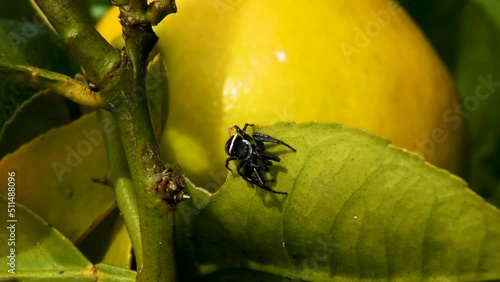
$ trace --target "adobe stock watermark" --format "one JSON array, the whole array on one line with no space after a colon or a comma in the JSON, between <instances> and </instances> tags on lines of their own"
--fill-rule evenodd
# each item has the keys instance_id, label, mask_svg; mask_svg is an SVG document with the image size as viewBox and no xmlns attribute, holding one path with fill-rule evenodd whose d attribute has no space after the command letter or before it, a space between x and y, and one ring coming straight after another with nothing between
<instances>
[{"instance_id":1,"label":"adobe stock watermark","mask_svg":"<svg viewBox=\"0 0 500 282\"><path fill-rule=\"evenodd\" d=\"M8 231L7 240L5 240L7 253L6 257L8 260L7 264L8 268L7 272L11 274L15 274L16 268L16 226L17 222L16 213L16 173L13 171L9 171L7 174L7 179L8 189L7 198L8 202L7 207L7 227L6 227ZM1 241L4 242L4 240Z\"/></svg>"},{"instance_id":2,"label":"adobe stock watermark","mask_svg":"<svg viewBox=\"0 0 500 282\"><path fill-rule=\"evenodd\" d=\"M39 14L35 13L33 16L31 21L28 20L28 18L24 17L21 20L22 23L19 30L21 32L15 32L9 29L9 35L14 41L16 45L21 46L27 44L29 39L33 38L37 36L45 34L49 31L43 19ZM52 36L56 37L56 35L51 33L51 37Z\"/></svg>"},{"instance_id":3,"label":"adobe stock watermark","mask_svg":"<svg viewBox=\"0 0 500 282\"><path fill-rule=\"evenodd\" d=\"M476 111L481 103L488 99L496 90L500 85L500 81L494 81L491 73L486 78L481 75L477 77L478 82L473 95L466 96L462 104L456 103L449 109L444 112L442 116L443 119L446 123L451 124L451 129L456 130L463 125L463 119L468 119L472 113ZM448 137L442 128L437 127L431 132L430 137L423 140L415 140L416 147L426 156L432 155L435 152L436 144L440 144L446 141Z\"/></svg>"},{"instance_id":4,"label":"adobe stock watermark","mask_svg":"<svg viewBox=\"0 0 500 282\"><path fill-rule=\"evenodd\" d=\"M494 81L492 73L485 77L481 75L477 77L478 83L473 94L468 96L464 99L462 104L458 103L453 104L452 106L443 113L442 117L445 122L449 124L452 130L456 130L465 124L462 120L469 118L472 113L478 109L479 105L490 97L500 85L500 81ZM422 140L416 139L414 143L417 149L422 153L424 158L434 154L437 145L445 142L448 138L448 136L443 128L435 127L428 137ZM399 161L397 170L388 170L385 175L386 175L387 179L393 179L393 176L404 177L413 173L413 169L412 164L409 159Z\"/></svg>"},{"instance_id":5,"label":"adobe stock watermark","mask_svg":"<svg viewBox=\"0 0 500 282\"><path fill-rule=\"evenodd\" d=\"M404 10L402 6L397 2L388 0L386 8L378 11L371 11L371 15L374 20L368 21L363 27L357 26L354 29L353 38L351 42L344 42L339 43L339 47L348 63L352 62L352 55L361 53L361 49L366 48L374 38L378 36L383 28L388 26L391 22L393 17Z\"/></svg>"},{"instance_id":6,"label":"adobe stock watermark","mask_svg":"<svg viewBox=\"0 0 500 282\"><path fill-rule=\"evenodd\" d=\"M241 6L244 1L245 0L214 0L213 3L214 10L215 10L218 16L221 20L224 20L228 13L231 13Z\"/></svg>"},{"instance_id":7,"label":"adobe stock watermark","mask_svg":"<svg viewBox=\"0 0 500 282\"><path fill-rule=\"evenodd\" d=\"M193 216L200 214L200 212L209 202L209 198L202 198L200 199L196 197L191 197L194 203L194 207L188 204L178 205L177 210L181 215L186 224L189 224ZM216 191L225 183L228 173L228 172L225 168L224 170L220 170L217 172L210 171L209 175L212 180L204 185L203 188L209 191Z\"/></svg>"},{"instance_id":8,"label":"adobe stock watermark","mask_svg":"<svg viewBox=\"0 0 500 282\"><path fill-rule=\"evenodd\" d=\"M144 79L143 83L133 88L129 96L125 96L125 94L120 95L116 95L116 96L107 101L111 108L110 111L116 113L124 111L130 113L143 101L148 98L148 91L154 92L158 87L165 86L165 80L168 75L168 71L163 67L162 62L162 58L159 53L152 62L148 66L147 75ZM133 118L126 115L121 115L121 119L128 118ZM152 63L157 65L151 66Z\"/></svg>"},{"instance_id":9,"label":"adobe stock watermark","mask_svg":"<svg viewBox=\"0 0 500 282\"><path fill-rule=\"evenodd\" d=\"M273 112L274 116L271 120L269 124L272 124L277 123L283 121L292 121L296 118L296 114L289 111L287 106L283 106L281 109L275 108L273 108Z\"/></svg>"},{"instance_id":10,"label":"adobe stock watermark","mask_svg":"<svg viewBox=\"0 0 500 282\"><path fill-rule=\"evenodd\" d=\"M64 175L71 173L83 162L84 158L89 156L94 150L98 146L103 142L104 138L103 132L107 134L112 132L118 130L113 119L105 118L99 121L99 128L89 129L91 130L84 129L80 132L83 138L74 146L67 145L64 149L66 153L64 160L52 162L51 166L59 181L62 182ZM131 93L131 100L128 96L126 101L123 96L111 100L110 104L113 112L126 111L132 112L137 107L139 103L147 99L147 91L153 91L164 84L168 73L164 68L160 67L148 68L148 74L144 81L145 86L136 86ZM126 118L124 114L121 118Z\"/></svg>"},{"instance_id":11,"label":"adobe stock watermark","mask_svg":"<svg viewBox=\"0 0 500 282\"><path fill-rule=\"evenodd\" d=\"M102 119L99 123L99 129L95 128L88 130L84 129L80 132L83 137L75 146L66 145L64 149L66 153L65 159L61 161L53 161L51 166L58 179L61 183L65 174L72 173L76 167L77 167L83 162L84 158L89 156L94 150L98 146L103 142L104 138L103 133L110 133L116 129L113 119Z\"/></svg>"},{"instance_id":12,"label":"adobe stock watermark","mask_svg":"<svg viewBox=\"0 0 500 282\"><path fill-rule=\"evenodd\" d=\"M333 234L329 234L324 236L317 237L315 241L317 244L313 251L311 256L303 258L299 263L295 265L295 270L287 272L282 274L282 281L287 282L299 282L304 280L297 278L291 278L297 276L297 274L304 272L315 272L320 266L322 264L326 266L328 258L334 253L339 244L333 242L332 237ZM286 248L284 241L283 243L283 247Z\"/></svg>"}]
</instances>

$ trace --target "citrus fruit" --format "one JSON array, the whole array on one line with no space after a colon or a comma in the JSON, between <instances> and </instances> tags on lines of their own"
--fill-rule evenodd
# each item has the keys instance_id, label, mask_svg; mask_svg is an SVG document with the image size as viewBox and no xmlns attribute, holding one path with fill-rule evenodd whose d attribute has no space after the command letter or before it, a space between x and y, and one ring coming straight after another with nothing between
<instances>
[{"instance_id":1,"label":"citrus fruit","mask_svg":"<svg viewBox=\"0 0 500 282\"><path fill-rule=\"evenodd\" d=\"M167 161L180 163L187 175L199 184L215 188L224 181L226 155L223 147L228 138L227 127L252 123L266 125L282 121L320 121L337 122L364 129L387 137L396 145L418 153L435 165L460 175L463 169L465 153L464 137L466 128L456 109L460 104L450 76L426 39L404 10L396 2L383 0L343 1L315 0L299 4L284 0L257 1L235 0L200 0L196 1L178 1L178 14L168 16L155 30L160 38L159 47L165 58L168 74L170 99L168 120L161 144ZM120 31L116 10L106 16L98 26L108 40L119 37Z\"/></svg>"}]
</instances>

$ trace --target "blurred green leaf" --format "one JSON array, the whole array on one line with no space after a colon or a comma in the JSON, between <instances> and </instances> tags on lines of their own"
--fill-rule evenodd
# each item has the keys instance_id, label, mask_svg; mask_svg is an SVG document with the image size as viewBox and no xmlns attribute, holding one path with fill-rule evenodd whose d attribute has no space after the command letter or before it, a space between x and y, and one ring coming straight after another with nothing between
<instances>
[{"instance_id":1,"label":"blurred green leaf","mask_svg":"<svg viewBox=\"0 0 500 282\"><path fill-rule=\"evenodd\" d=\"M291 281L289 280L283 280L282 276L273 275L268 273L243 269L229 269L227 270L217 271L208 275L203 276L193 280L193 282L236 282L240 281L251 282L270 282L277 281L275 282Z\"/></svg>"},{"instance_id":2,"label":"blurred green leaf","mask_svg":"<svg viewBox=\"0 0 500 282\"><path fill-rule=\"evenodd\" d=\"M28 21L32 20L33 16L35 15L29 1L0 1L0 18L5 19L21 19L24 21Z\"/></svg>"},{"instance_id":3,"label":"blurred green leaf","mask_svg":"<svg viewBox=\"0 0 500 282\"><path fill-rule=\"evenodd\" d=\"M38 89L10 79L0 76L0 125L3 127L5 124L12 116L15 112L25 101L29 99L39 91Z\"/></svg>"},{"instance_id":4,"label":"blurred green leaf","mask_svg":"<svg viewBox=\"0 0 500 282\"><path fill-rule=\"evenodd\" d=\"M137 273L136 272L106 264L96 264L96 268L98 272L98 281L109 282L135 282Z\"/></svg>"},{"instance_id":5,"label":"blurred green leaf","mask_svg":"<svg viewBox=\"0 0 500 282\"><path fill-rule=\"evenodd\" d=\"M187 231L185 237L179 238L177 248L185 260L179 265L187 265L193 260L214 270L228 268L245 268L310 281L365 281L370 279L408 281L482 281L500 278L500 211L469 190L464 181L425 162L420 158L390 144L387 140L360 130L336 124L314 123L297 124L281 123L267 127L256 127L256 131L276 137L295 147L296 153L283 146L269 146L269 153L280 156L282 161L272 167L267 179L276 179L268 185L275 190L288 192L288 195L277 195L256 187L252 188L234 170L220 190L211 197L200 189L187 186L196 208L181 203L176 214L177 234ZM203 267L194 270L181 271L203 274Z\"/></svg>"},{"instance_id":6,"label":"blurred green leaf","mask_svg":"<svg viewBox=\"0 0 500 282\"><path fill-rule=\"evenodd\" d=\"M25 56L21 50L11 37L8 30L3 27L3 25L0 25L0 61L11 64L21 64L25 65L28 64Z\"/></svg>"},{"instance_id":7,"label":"blurred green leaf","mask_svg":"<svg viewBox=\"0 0 500 282\"><path fill-rule=\"evenodd\" d=\"M65 100L61 95L54 94L47 90L42 90L21 105L10 119L6 121L0 131L0 159L4 157L6 154L14 152L17 148L52 128L64 125L70 122L71 120Z\"/></svg>"},{"instance_id":8,"label":"blurred green leaf","mask_svg":"<svg viewBox=\"0 0 500 282\"><path fill-rule=\"evenodd\" d=\"M12 232L15 232L15 246L11 246L15 251L15 276L11 276L7 271L1 271L0 278L12 277L18 279L25 279L34 274L39 278L47 278L66 277L64 278L79 276L92 278L92 266L71 242L55 229L49 225L31 211L17 203L14 214L16 222L7 224L13 224L14 228ZM3 239L2 254L0 258L0 263L5 267L10 260L7 256L11 253L9 248ZM0 235L5 239L10 237L10 230L2 227ZM0 206L6 207L8 200L4 197L0 195ZM21 175L16 174L16 188L20 190L19 182ZM0 214L3 223L7 222L7 212ZM93 281L89 279L85 281Z\"/></svg>"},{"instance_id":9,"label":"blurred green leaf","mask_svg":"<svg viewBox=\"0 0 500 282\"><path fill-rule=\"evenodd\" d=\"M470 185L479 193L492 203L500 207L500 192L497 188L500 178L500 126L498 122L500 115L498 109L500 102L500 27L498 23L500 12L498 5L484 5L493 1L470 1L459 14L459 21L458 31L459 35L457 60L456 67L452 72L464 105L464 115L468 122L470 131L471 139ZM490 16L496 14L496 19Z\"/></svg>"},{"instance_id":10,"label":"blurred green leaf","mask_svg":"<svg viewBox=\"0 0 500 282\"><path fill-rule=\"evenodd\" d=\"M112 5L110 1L92 0L87 0L89 3L89 12L91 17L96 24L108 10Z\"/></svg>"},{"instance_id":11,"label":"blurred green leaf","mask_svg":"<svg viewBox=\"0 0 500 282\"><path fill-rule=\"evenodd\" d=\"M42 20L32 23L13 20L1 20L0 23L7 29L9 34L12 39L14 44L24 55L27 59L27 62L20 62L14 63L21 65L32 65L38 67L73 76L80 70L57 35L52 32L45 24Z\"/></svg>"},{"instance_id":12,"label":"blurred green leaf","mask_svg":"<svg viewBox=\"0 0 500 282\"><path fill-rule=\"evenodd\" d=\"M42 22L37 22L33 23L10 20L1 20L0 34L1 38L0 43L0 61L4 65L34 65L41 68L50 69L62 73L66 73L72 76L79 70L76 66L69 58L66 51L59 39L46 28ZM0 109L1 111L0 124L4 125L9 118L12 122L14 112L27 100L35 94L39 88L32 87L12 79L3 75L0 79ZM79 112L75 104L64 99L59 98L60 111L53 108L38 109L36 113L41 113L44 109L48 119L56 115L74 116ZM41 127L32 132L27 131L33 129L28 126L20 136L36 136L48 128ZM20 119L29 118L31 115L24 110L22 118L18 114L16 118ZM2 148L2 153L8 152L7 148Z\"/></svg>"},{"instance_id":13,"label":"blurred green leaf","mask_svg":"<svg viewBox=\"0 0 500 282\"><path fill-rule=\"evenodd\" d=\"M33 8L30 3L32 1L0 1L0 18L9 19L21 20L24 22L31 22L31 23L40 21L40 19ZM96 14L94 10L98 7L102 8L111 6L111 1L93 0L72 0L78 3L84 13L95 21L99 19L95 17L99 16L99 14Z\"/></svg>"},{"instance_id":14,"label":"blurred green leaf","mask_svg":"<svg viewBox=\"0 0 500 282\"><path fill-rule=\"evenodd\" d=\"M457 117L462 116L467 124L470 132L470 159L468 180L472 188L490 202L500 207L500 190L496 189L500 181L500 126L497 122L500 118L500 113L497 109L500 103L500 40L500 2L496 0L446 0L442 1L430 0L414 2L402 2L426 34L446 64L452 75L457 86L463 105L463 110L454 110Z\"/></svg>"},{"instance_id":15,"label":"blurred green leaf","mask_svg":"<svg viewBox=\"0 0 500 282\"><path fill-rule=\"evenodd\" d=\"M102 264L94 266L84 257L72 243L57 230L24 206L17 204L14 211L17 222L7 224L14 229L1 228L0 235L3 243L0 247L2 254L7 254L0 257L0 262L7 270L11 268L9 263L14 262L13 266L15 275L5 271L0 272L0 279L14 279L24 281L122 281L135 281L135 272ZM11 237L11 231L15 234L15 245L8 246L6 242L7 238ZM0 195L0 206L6 207L9 202L6 198ZM6 222L8 218L6 212L0 214L1 222ZM16 250L12 255L11 248ZM14 260L6 256L13 256Z\"/></svg>"},{"instance_id":16,"label":"blurred green leaf","mask_svg":"<svg viewBox=\"0 0 500 282\"><path fill-rule=\"evenodd\" d=\"M16 172L16 179L17 187L16 201L24 205L35 212L52 226L58 229L73 242L80 240L86 233L106 216L115 206L113 194L109 188L92 182L90 177L101 177L105 175L108 168L102 133L95 114L89 114L68 125L53 129L21 147L16 151L0 160L0 175L6 175L10 171ZM7 195L7 187L4 181L5 185L1 186L0 194Z\"/></svg>"},{"instance_id":17,"label":"blurred green leaf","mask_svg":"<svg viewBox=\"0 0 500 282\"><path fill-rule=\"evenodd\" d=\"M500 2L497 0L480 0L479 2L483 5L485 13L487 14L490 19L496 23L496 27L500 29Z\"/></svg>"},{"instance_id":18,"label":"blurred green leaf","mask_svg":"<svg viewBox=\"0 0 500 282\"><path fill-rule=\"evenodd\" d=\"M22 103L36 93L36 89L18 82L10 80L4 77L0 77L0 124L3 125L11 116ZM0 24L0 62L3 62L17 64L25 64L27 60L21 49L16 44L9 34L9 31Z\"/></svg>"},{"instance_id":19,"label":"blurred green leaf","mask_svg":"<svg viewBox=\"0 0 500 282\"><path fill-rule=\"evenodd\" d=\"M166 124L168 113L168 85L166 68L164 62L162 55L159 52L148 65L146 81L147 85L148 104L150 110L151 118L156 137L159 143Z\"/></svg>"},{"instance_id":20,"label":"blurred green leaf","mask_svg":"<svg viewBox=\"0 0 500 282\"><path fill-rule=\"evenodd\" d=\"M78 247L92 263L103 263L126 269L130 269L132 257L132 246L125 224L117 208L101 222L88 234L78 246Z\"/></svg>"}]
</instances>

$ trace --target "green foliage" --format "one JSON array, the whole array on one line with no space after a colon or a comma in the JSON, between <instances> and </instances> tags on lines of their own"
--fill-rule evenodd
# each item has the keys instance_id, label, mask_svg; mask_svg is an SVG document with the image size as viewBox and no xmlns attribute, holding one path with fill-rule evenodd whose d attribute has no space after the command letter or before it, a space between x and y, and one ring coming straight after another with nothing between
<instances>
[{"instance_id":1,"label":"green foliage","mask_svg":"<svg viewBox=\"0 0 500 282\"><path fill-rule=\"evenodd\" d=\"M26 206L74 242L81 240L88 232L97 223L115 207L113 194L108 188L92 182L90 177L102 177L108 168L102 133L98 131L99 127L96 116L92 114L83 117L67 126L54 129L26 144L13 153L4 157L0 162L0 175L6 175L10 171L17 172L16 183L18 189L16 193L16 201ZM7 189L3 188L0 192L3 196L7 195Z\"/></svg>"},{"instance_id":2,"label":"green foliage","mask_svg":"<svg viewBox=\"0 0 500 282\"><path fill-rule=\"evenodd\" d=\"M123 219L120 215L118 209L116 209L97 225L78 245L78 247L87 258L92 262L99 263L103 263L126 269L130 269L132 260L132 245Z\"/></svg>"},{"instance_id":3,"label":"green foliage","mask_svg":"<svg viewBox=\"0 0 500 282\"><path fill-rule=\"evenodd\" d=\"M470 176L471 187L491 202L500 207L500 191L498 187L500 180L500 127L498 123L500 116L498 109L500 101L500 8L497 1L481 1L479 2L470 2L459 14L459 45L456 67L452 72L463 101L469 124L471 145Z\"/></svg>"},{"instance_id":4,"label":"green foliage","mask_svg":"<svg viewBox=\"0 0 500 282\"><path fill-rule=\"evenodd\" d=\"M73 104L58 95L48 93L48 91L39 91L34 87L10 79L2 75L0 79L0 122L2 126L0 130L0 158L28 141L52 128L68 123L75 110ZM0 54L4 54L0 58L1 63L20 65L31 65L68 74L75 74L77 70L76 66L69 58L66 51L56 36L47 28L41 20L33 22L10 20L0 20ZM48 115L46 109L51 109ZM19 131L19 127L25 130Z\"/></svg>"},{"instance_id":5,"label":"green foliage","mask_svg":"<svg viewBox=\"0 0 500 282\"><path fill-rule=\"evenodd\" d=\"M286 123L255 129L260 132L278 137L297 148L296 154L283 147L274 146L269 153L281 156L282 162L273 168L274 173L266 178L276 179L275 190L289 192L288 196L272 194L256 187L252 190L248 184L234 172L219 191L211 197L199 189L187 190L194 199L197 217L190 207L180 205L176 221L186 229L188 239L196 248L180 239L181 253L192 253L186 260L196 260L202 264L215 264L219 268L243 267L282 276L297 278L308 281L358 281L383 280L413 281L436 280L481 281L500 277L500 212L466 188L466 183L445 171L436 168L416 156L389 144L387 140L359 130L335 124L312 123L300 124Z\"/></svg>"},{"instance_id":6,"label":"green foliage","mask_svg":"<svg viewBox=\"0 0 500 282\"><path fill-rule=\"evenodd\" d=\"M7 78L0 77L0 121L2 125L12 116L15 111L23 102L31 97L36 91L34 88L24 84L6 79ZM0 62L19 64L25 64L27 61L26 57L11 37L8 30L6 29L0 24Z\"/></svg>"},{"instance_id":7,"label":"green foliage","mask_svg":"<svg viewBox=\"0 0 500 282\"><path fill-rule=\"evenodd\" d=\"M95 281L99 278L99 281L134 281L135 273L121 268L116 268L111 266L101 265L93 266L76 248L73 244L56 229L52 227L37 215L20 204L17 204L16 211L15 235L16 233L15 248L16 252L14 253L17 263L15 270L15 276L3 270L0 275L0 279L13 278L25 281ZM10 255L11 253L4 241L0 249L2 253ZM0 259L0 263L5 266L11 261L5 254ZM7 200L4 196L0 196L0 204L7 207ZM7 213L2 213L0 217L4 223L7 219Z\"/></svg>"},{"instance_id":8,"label":"green foliage","mask_svg":"<svg viewBox=\"0 0 500 282\"><path fill-rule=\"evenodd\" d=\"M20 105L16 112L5 122L0 132L0 158L4 157L6 154L14 152L17 148L49 130L55 127L61 126L70 122L71 120L66 102L62 96L51 93L50 90L42 90ZM52 109L48 113L47 109ZM23 127L23 131L18 129Z\"/></svg>"},{"instance_id":9,"label":"green foliage","mask_svg":"<svg viewBox=\"0 0 500 282\"><path fill-rule=\"evenodd\" d=\"M451 1L432 1L418 2L407 4L411 14L421 26L448 67L453 77L464 105L463 115L470 131L470 148L469 177L470 187L495 205L500 206L500 191L498 187L500 180L500 128L497 121L500 113L497 109L500 102L500 6L498 1L492 0L473 1L469 0Z\"/></svg>"}]
</instances>

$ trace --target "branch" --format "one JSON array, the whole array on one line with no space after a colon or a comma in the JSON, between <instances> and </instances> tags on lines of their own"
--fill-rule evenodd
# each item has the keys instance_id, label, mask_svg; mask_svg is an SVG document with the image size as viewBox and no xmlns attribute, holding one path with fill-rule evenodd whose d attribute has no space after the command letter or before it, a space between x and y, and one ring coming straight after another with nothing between
<instances>
[{"instance_id":1,"label":"branch","mask_svg":"<svg viewBox=\"0 0 500 282\"><path fill-rule=\"evenodd\" d=\"M129 169L118 129L116 127L116 123L112 115L108 111L102 110L97 110L98 117L101 123L111 130L103 130L104 137L108 159L109 169L106 179L106 184L111 187L116 197L117 205L124 219L125 224L133 246L136 259L137 265L141 265L143 262L142 242L140 228L139 215L135 193L132 183Z\"/></svg>"},{"instance_id":2,"label":"branch","mask_svg":"<svg viewBox=\"0 0 500 282\"><path fill-rule=\"evenodd\" d=\"M138 281L166 281L171 282L176 280L176 274L174 242L174 207L167 204L161 197L157 189L157 175L164 170L159 154L159 150L151 122L146 93L145 79L148 56L158 39L150 24L156 24L164 17L175 10L175 1L159 1L148 6L146 0L114 0L114 4L120 6L120 20L125 41L125 50L120 52L109 45L94 28L88 19L82 15L71 0L34 0L56 31L73 53L86 72L86 76L97 88L106 101L118 127L135 193L140 229L132 232L140 232L140 236L132 238L134 249L138 250ZM136 228L137 219L132 218L135 212L133 200L124 198L116 201L128 202L132 208L123 207L122 211L133 214L129 221L132 228ZM132 198L128 183L125 182L122 190L116 192ZM127 180L124 166L117 171L123 175L117 179Z\"/></svg>"},{"instance_id":3,"label":"branch","mask_svg":"<svg viewBox=\"0 0 500 282\"><path fill-rule=\"evenodd\" d=\"M146 6L144 0L131 0L125 5L120 5L120 16L125 44L126 58L122 58L122 64L132 68L131 72L127 69L122 69L126 72L118 76L121 83L116 85L113 89L113 101L118 101L111 111L116 120L119 129L135 191L140 220L140 227L142 239L143 259L143 264L138 264L138 281L176 281L176 268L174 244L174 212L175 208L167 204L160 196L157 189L158 180L157 176L164 170L160 159L158 146L151 122L147 98L145 81L148 56L158 39L152 28L151 24L145 20Z\"/></svg>"},{"instance_id":4,"label":"branch","mask_svg":"<svg viewBox=\"0 0 500 282\"><path fill-rule=\"evenodd\" d=\"M175 1L176 0L156 0L158 1L154 1L148 5L146 13L146 20L152 25L156 25L160 23L167 15L178 12L177 11L177 7Z\"/></svg>"},{"instance_id":5,"label":"branch","mask_svg":"<svg viewBox=\"0 0 500 282\"><path fill-rule=\"evenodd\" d=\"M12 65L0 62L0 74L1 74L32 86L51 89L53 92L63 96L79 104L93 108L103 107L107 107L107 104L100 94L91 90L86 83L80 81L61 74L30 66Z\"/></svg>"},{"instance_id":6,"label":"branch","mask_svg":"<svg viewBox=\"0 0 500 282\"><path fill-rule=\"evenodd\" d=\"M44 14L52 26L83 68L88 79L99 87L101 82L109 72L119 64L120 58L120 52L109 44L97 31L89 20L80 10L75 3L75 1L67 0L35 0L36 4Z\"/></svg>"}]
</instances>

